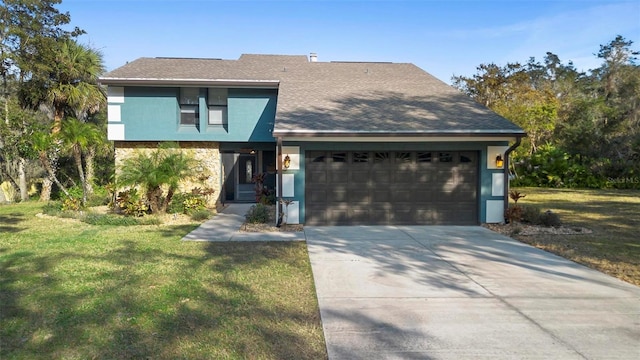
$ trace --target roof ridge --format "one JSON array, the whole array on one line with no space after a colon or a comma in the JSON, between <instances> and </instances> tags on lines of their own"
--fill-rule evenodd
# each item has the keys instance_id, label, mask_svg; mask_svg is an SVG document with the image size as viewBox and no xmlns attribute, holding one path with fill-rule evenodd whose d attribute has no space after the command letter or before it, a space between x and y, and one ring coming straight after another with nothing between
<instances>
[{"instance_id":1,"label":"roof ridge","mask_svg":"<svg viewBox=\"0 0 640 360\"><path fill-rule=\"evenodd\" d=\"M338 60L340 61L330 61L330 63L353 63L372 64L394 64L393 62L385 61L342 61Z\"/></svg>"},{"instance_id":2,"label":"roof ridge","mask_svg":"<svg viewBox=\"0 0 640 360\"><path fill-rule=\"evenodd\" d=\"M224 60L221 58L211 58L191 57L175 57L167 56L169 57L161 56L159 57L155 57L155 59L159 59L176 60Z\"/></svg>"}]
</instances>

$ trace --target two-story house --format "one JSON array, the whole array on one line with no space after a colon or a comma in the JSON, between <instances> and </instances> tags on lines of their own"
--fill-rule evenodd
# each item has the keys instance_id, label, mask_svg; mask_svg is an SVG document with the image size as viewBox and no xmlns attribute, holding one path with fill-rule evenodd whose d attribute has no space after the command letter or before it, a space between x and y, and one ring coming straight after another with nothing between
<instances>
[{"instance_id":1,"label":"two-story house","mask_svg":"<svg viewBox=\"0 0 640 360\"><path fill-rule=\"evenodd\" d=\"M140 58L104 75L100 80L108 89L108 137L116 143L116 166L135 149L155 148L160 141L175 141L202 160L199 180L202 186L215 189L218 201L254 201L252 178L256 173L267 173L267 187L280 187L282 196L293 201L288 207L288 223L323 224L472 224L503 221L506 199L508 154L525 135L523 130L412 64L406 63L320 62L313 56L243 55L237 60L172 58Z\"/></svg>"}]
</instances>

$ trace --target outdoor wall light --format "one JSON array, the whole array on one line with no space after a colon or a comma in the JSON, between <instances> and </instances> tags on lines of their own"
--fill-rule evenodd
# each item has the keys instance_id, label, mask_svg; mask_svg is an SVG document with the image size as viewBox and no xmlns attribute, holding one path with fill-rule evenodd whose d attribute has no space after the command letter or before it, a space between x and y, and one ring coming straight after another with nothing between
<instances>
[{"instance_id":1,"label":"outdoor wall light","mask_svg":"<svg viewBox=\"0 0 640 360\"><path fill-rule=\"evenodd\" d=\"M283 165L285 169L288 169L290 167L291 163L291 157L290 159L289 155L286 155L283 161Z\"/></svg>"},{"instance_id":2,"label":"outdoor wall light","mask_svg":"<svg viewBox=\"0 0 640 360\"><path fill-rule=\"evenodd\" d=\"M496 167L501 168L504 166L504 161L501 155L502 154L498 154L495 161L496 161Z\"/></svg>"}]
</instances>

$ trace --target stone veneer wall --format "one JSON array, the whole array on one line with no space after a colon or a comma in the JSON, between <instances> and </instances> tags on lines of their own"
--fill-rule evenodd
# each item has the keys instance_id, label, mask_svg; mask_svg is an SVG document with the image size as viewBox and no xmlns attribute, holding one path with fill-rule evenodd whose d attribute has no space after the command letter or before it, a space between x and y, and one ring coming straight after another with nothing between
<instances>
[{"instance_id":1,"label":"stone veneer wall","mask_svg":"<svg viewBox=\"0 0 640 360\"><path fill-rule=\"evenodd\" d=\"M184 192L188 192L197 187L209 189L213 189L215 193L207 198L209 207L215 208L221 195L221 160L218 142L179 142L180 147L185 151L191 153L196 160L200 162L200 166L196 170L197 174L196 178L184 180L179 187L179 191ZM158 142L130 142L116 141L114 145L115 147L115 157L116 175L121 166L122 162L133 154L138 151L147 152L157 149Z\"/></svg>"}]
</instances>

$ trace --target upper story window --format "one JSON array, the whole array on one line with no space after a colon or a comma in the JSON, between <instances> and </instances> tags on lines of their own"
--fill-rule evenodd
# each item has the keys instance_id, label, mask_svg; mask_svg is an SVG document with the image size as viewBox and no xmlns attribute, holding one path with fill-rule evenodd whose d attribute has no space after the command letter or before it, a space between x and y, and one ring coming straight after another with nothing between
<instances>
[{"instance_id":1,"label":"upper story window","mask_svg":"<svg viewBox=\"0 0 640 360\"><path fill-rule=\"evenodd\" d=\"M208 121L209 125L227 126L228 122L227 102L228 96L228 90L220 88L208 88Z\"/></svg>"},{"instance_id":2,"label":"upper story window","mask_svg":"<svg viewBox=\"0 0 640 360\"><path fill-rule=\"evenodd\" d=\"M180 125L197 125L199 121L199 88L180 88L180 97L179 101L180 109Z\"/></svg>"}]
</instances>

